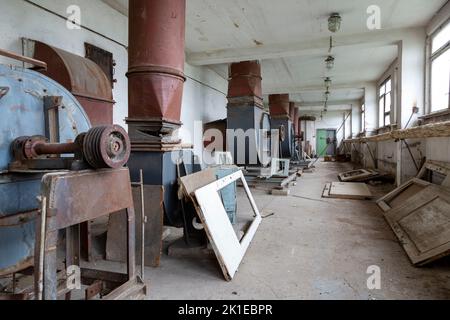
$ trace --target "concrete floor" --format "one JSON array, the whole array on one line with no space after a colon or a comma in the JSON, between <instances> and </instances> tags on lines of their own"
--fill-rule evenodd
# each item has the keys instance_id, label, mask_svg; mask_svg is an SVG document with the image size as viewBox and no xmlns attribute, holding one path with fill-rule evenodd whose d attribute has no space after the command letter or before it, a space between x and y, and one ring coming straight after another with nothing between
<instances>
[{"instance_id":1,"label":"concrete floor","mask_svg":"<svg viewBox=\"0 0 450 320\"><path fill-rule=\"evenodd\" d=\"M224 280L216 260L181 259L163 256L160 269L147 268L147 276L149 283L149 299L173 299L177 300L194 299L397 299L450 299L450 260L445 259L426 268L419 269L412 266L403 250L374 202L320 199L325 182L337 181L336 173L352 168L347 164L329 163L318 163L314 173L306 173L293 188L290 197L272 197L259 190L252 191L260 210L266 213L275 211L275 215L264 220L234 280L229 283ZM367 287L367 268L375 264L381 268L382 289L370 291ZM383 194L387 190L373 189L374 193Z\"/></svg>"},{"instance_id":2,"label":"concrete floor","mask_svg":"<svg viewBox=\"0 0 450 320\"><path fill-rule=\"evenodd\" d=\"M358 201L320 198L326 182L337 181L337 173L352 169L350 164L318 162L314 173L305 173L291 190L290 197L272 196L261 190L251 189L261 214L276 213L263 221L233 281L226 283L216 259L173 258L163 254L160 269L146 268L146 277L150 300L199 300L218 299L244 300L287 299L291 300L312 299L366 300L371 299L450 299L450 258L443 259L425 268L414 268L374 201ZM381 267L381 290L371 290L367 289L368 267L374 265ZM125 265L98 260L88 267L125 273ZM371 188L377 198L392 190L391 184ZM166 247L183 234L181 230L173 229L171 235L165 242ZM239 192L240 197L246 198L243 192ZM83 293L79 291L80 299Z\"/></svg>"},{"instance_id":3,"label":"concrete floor","mask_svg":"<svg viewBox=\"0 0 450 320\"><path fill-rule=\"evenodd\" d=\"M318 162L313 173L305 173L291 189L290 197L269 195L259 188L251 191L262 214L276 213L263 221L233 281L226 283L216 259L173 258L164 253L159 269L146 268L146 281L148 285L150 300L225 300L267 300L279 299L296 300L310 299L317 300L337 299L341 300L450 299L450 258L445 258L425 268L416 268L412 266L407 256L383 217L382 212L373 201L326 199L320 198L326 182L337 181L337 173L353 169L350 164ZM366 274L368 267L375 265L381 268L381 290L368 290L367 281L370 275ZM89 267L125 272L124 265L100 260ZM370 188L376 199L394 189L393 185L382 185ZM171 235L165 242L165 248L182 235L182 230L172 229Z\"/></svg>"}]
</instances>

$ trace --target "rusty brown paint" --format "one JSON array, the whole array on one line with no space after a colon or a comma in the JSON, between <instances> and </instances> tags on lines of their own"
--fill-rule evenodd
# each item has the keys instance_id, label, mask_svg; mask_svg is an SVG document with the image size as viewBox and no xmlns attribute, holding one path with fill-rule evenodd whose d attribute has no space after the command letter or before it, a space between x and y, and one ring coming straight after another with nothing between
<instances>
[{"instance_id":1,"label":"rusty brown paint","mask_svg":"<svg viewBox=\"0 0 450 320\"><path fill-rule=\"evenodd\" d=\"M294 129L294 133L295 135L299 135L299 111L297 107L295 102L290 102L290 117L293 124Z\"/></svg>"},{"instance_id":2,"label":"rusty brown paint","mask_svg":"<svg viewBox=\"0 0 450 320\"><path fill-rule=\"evenodd\" d=\"M259 61L243 61L245 62L234 63L230 65L229 73L230 75L228 95L228 98L234 98L241 97L254 96L262 99L262 87L261 66Z\"/></svg>"},{"instance_id":3,"label":"rusty brown paint","mask_svg":"<svg viewBox=\"0 0 450 320\"><path fill-rule=\"evenodd\" d=\"M273 117L290 117L290 107L289 94L271 94L273 95L269 95L269 99L270 115Z\"/></svg>"},{"instance_id":4,"label":"rusty brown paint","mask_svg":"<svg viewBox=\"0 0 450 320\"><path fill-rule=\"evenodd\" d=\"M46 62L48 66L46 71L40 72L61 84L75 96L85 110L93 126L112 124L113 120L113 108L114 104L111 84L107 76L96 63L88 59L48 45L44 43L35 41L34 58L41 60Z\"/></svg>"},{"instance_id":5,"label":"rusty brown paint","mask_svg":"<svg viewBox=\"0 0 450 320\"><path fill-rule=\"evenodd\" d=\"M294 118L293 120L296 131L296 135L299 136L301 135L301 126L299 108L296 107L294 111Z\"/></svg>"},{"instance_id":6,"label":"rusty brown paint","mask_svg":"<svg viewBox=\"0 0 450 320\"><path fill-rule=\"evenodd\" d=\"M129 81L129 118L152 122L158 121L180 124L182 96L185 79L184 75L185 47L185 22L186 0L149 1L145 0L135 0L130 2L129 15L129 69L127 74Z\"/></svg>"}]
</instances>

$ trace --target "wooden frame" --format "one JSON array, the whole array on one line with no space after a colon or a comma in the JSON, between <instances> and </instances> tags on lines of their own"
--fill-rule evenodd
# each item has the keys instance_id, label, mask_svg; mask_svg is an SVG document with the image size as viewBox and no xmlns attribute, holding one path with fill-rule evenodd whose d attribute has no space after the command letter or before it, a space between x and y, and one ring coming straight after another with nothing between
<instances>
[{"instance_id":1,"label":"wooden frame","mask_svg":"<svg viewBox=\"0 0 450 320\"><path fill-rule=\"evenodd\" d=\"M332 182L334 183L329 183L325 186L322 197L325 198L343 199L356 200L364 200L372 198L372 195L369 189L365 183L354 183L336 182ZM333 190L341 188L341 191L337 191L333 193Z\"/></svg>"},{"instance_id":2,"label":"wooden frame","mask_svg":"<svg viewBox=\"0 0 450 320\"><path fill-rule=\"evenodd\" d=\"M414 196L414 193L408 197L409 194L405 194L410 188L414 188L415 193L420 192L421 191L417 189L424 189L432 183L420 179L414 178L394 190L377 201L377 205L385 212L390 211L397 206L391 206L392 202L396 200L399 201L405 201Z\"/></svg>"},{"instance_id":3,"label":"wooden frame","mask_svg":"<svg viewBox=\"0 0 450 320\"><path fill-rule=\"evenodd\" d=\"M433 183L426 181L428 172L432 172L440 174L446 177L441 185L444 187L450 187L450 164L442 162L428 160L423 166L416 178L412 179L401 186L397 188L382 198L377 201L377 205L385 212L389 211L395 207L390 205L390 202L398 200L404 202L413 196L414 196L414 193L407 197L401 195L405 193L409 188L413 188L415 185L415 193L422 191L418 189L424 189Z\"/></svg>"},{"instance_id":4,"label":"wooden frame","mask_svg":"<svg viewBox=\"0 0 450 320\"><path fill-rule=\"evenodd\" d=\"M445 180L443 182L442 186L449 187L450 187L450 165L449 163L434 161L428 160L422 168L417 177L417 178L422 179L426 179L427 172L429 171L440 174L446 176Z\"/></svg>"},{"instance_id":5,"label":"wooden frame","mask_svg":"<svg viewBox=\"0 0 450 320\"><path fill-rule=\"evenodd\" d=\"M413 264L417 266L422 266L450 254L450 231L448 227L448 222L450 219L450 190L431 184L411 198L402 206L385 213L385 218L393 230Z\"/></svg>"},{"instance_id":6,"label":"wooden frame","mask_svg":"<svg viewBox=\"0 0 450 320\"><path fill-rule=\"evenodd\" d=\"M382 120L383 122L379 124L379 128L382 128L391 125L392 121L391 114L392 114L392 110L394 97L393 92L394 92L393 87L394 84L391 75L384 80L378 88L378 103L379 113L381 113L380 103L382 99L383 101L383 118ZM386 98L389 94L391 98L391 105L389 106L389 110L387 113L386 108ZM386 88L389 81L391 84L391 88L389 92L387 92ZM389 124L386 124L386 119L388 116L391 118ZM381 90L384 86L385 92L381 95ZM381 121L381 119L378 120Z\"/></svg>"},{"instance_id":7,"label":"wooden frame","mask_svg":"<svg viewBox=\"0 0 450 320\"><path fill-rule=\"evenodd\" d=\"M195 197L198 205L197 212L204 226L226 280L231 281L234 277L245 254L262 220L262 218L241 170L237 172L203 187L195 191ZM220 197L219 191L238 180L242 180L241 181L254 212L255 218L247 230L242 240L239 240L230 221Z\"/></svg>"},{"instance_id":8,"label":"wooden frame","mask_svg":"<svg viewBox=\"0 0 450 320\"><path fill-rule=\"evenodd\" d=\"M338 175L340 181L345 182L361 182L364 180L366 180L379 175L378 172L370 170L362 169L358 169L360 170L356 170L344 172Z\"/></svg>"}]
</instances>

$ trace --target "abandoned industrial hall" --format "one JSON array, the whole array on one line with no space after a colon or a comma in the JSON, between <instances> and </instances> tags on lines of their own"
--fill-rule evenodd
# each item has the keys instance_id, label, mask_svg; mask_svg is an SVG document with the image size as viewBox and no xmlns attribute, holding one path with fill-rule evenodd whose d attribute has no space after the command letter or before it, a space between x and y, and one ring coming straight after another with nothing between
<instances>
[{"instance_id":1,"label":"abandoned industrial hall","mask_svg":"<svg viewBox=\"0 0 450 320\"><path fill-rule=\"evenodd\" d=\"M0 300L19 301L29 300L250 301L321 300L450 300L450 3L445 0L69 0L0 0ZM272 304L253 304L220 311L232 315L273 315ZM214 318L214 308L196 308L185 302L177 314Z\"/></svg>"}]
</instances>

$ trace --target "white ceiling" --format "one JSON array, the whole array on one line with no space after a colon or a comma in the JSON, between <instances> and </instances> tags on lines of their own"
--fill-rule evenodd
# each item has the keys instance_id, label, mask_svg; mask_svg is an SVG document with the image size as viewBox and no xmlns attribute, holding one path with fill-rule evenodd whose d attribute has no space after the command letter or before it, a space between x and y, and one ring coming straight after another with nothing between
<instances>
[{"instance_id":1,"label":"white ceiling","mask_svg":"<svg viewBox=\"0 0 450 320\"><path fill-rule=\"evenodd\" d=\"M330 76L333 80L331 101L337 102L361 99L364 93L362 89L365 83L377 81L397 56L397 47L392 40L408 28L425 26L433 16L448 1L444 0L263 0L187 0L186 52L188 62L197 65L207 65L226 78L228 62L252 59L261 59L263 74L263 90L265 94L276 93L290 93L292 100L309 105L318 104L323 100L323 77ZM369 31L366 22L369 16L366 11L370 5L378 5L381 9L382 31ZM343 19L341 31L336 34L330 33L327 28L327 17L334 12L340 13ZM335 67L331 72L327 72L324 61L328 53L330 35L334 36L334 48L332 52L336 59ZM124 14L127 14L128 0L102 0Z\"/></svg>"}]
</instances>

